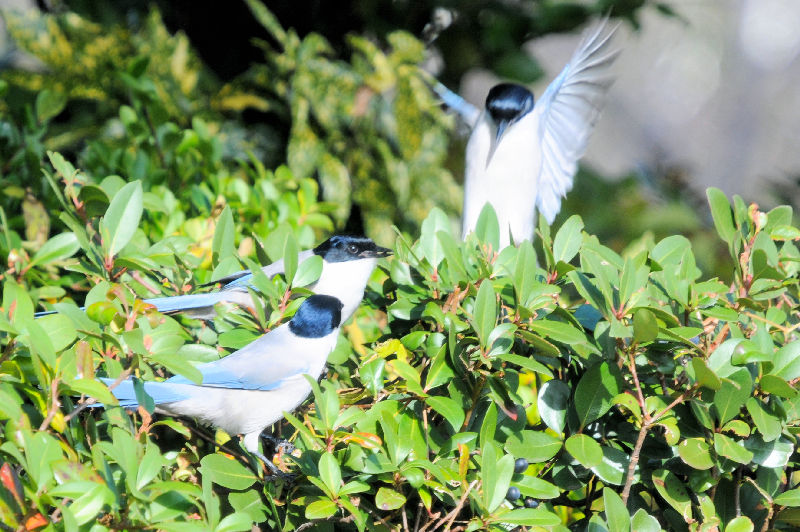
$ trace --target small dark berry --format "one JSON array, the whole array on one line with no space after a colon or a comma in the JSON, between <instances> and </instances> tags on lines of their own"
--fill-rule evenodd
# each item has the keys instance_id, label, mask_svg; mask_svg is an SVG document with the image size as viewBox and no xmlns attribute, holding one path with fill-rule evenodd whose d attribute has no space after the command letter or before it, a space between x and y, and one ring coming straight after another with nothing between
<instances>
[{"instance_id":1,"label":"small dark berry","mask_svg":"<svg viewBox=\"0 0 800 532\"><path fill-rule=\"evenodd\" d=\"M508 489L508 491L506 497L506 499L510 501L514 501L520 498L521 495L519 489L513 486Z\"/></svg>"},{"instance_id":2,"label":"small dark berry","mask_svg":"<svg viewBox=\"0 0 800 532\"><path fill-rule=\"evenodd\" d=\"M526 497L524 501L524 506L527 508L537 508L539 504L540 503L531 497Z\"/></svg>"},{"instance_id":3,"label":"small dark berry","mask_svg":"<svg viewBox=\"0 0 800 532\"><path fill-rule=\"evenodd\" d=\"M527 470L529 463L525 458L519 458L515 460L514 469L514 473L519 474L523 473Z\"/></svg>"}]
</instances>

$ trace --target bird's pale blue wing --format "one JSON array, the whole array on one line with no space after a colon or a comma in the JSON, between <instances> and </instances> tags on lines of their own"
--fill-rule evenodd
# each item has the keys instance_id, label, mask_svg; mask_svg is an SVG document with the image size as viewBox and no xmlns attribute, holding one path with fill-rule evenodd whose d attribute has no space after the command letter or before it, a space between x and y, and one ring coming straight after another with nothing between
<instances>
[{"instance_id":1,"label":"bird's pale blue wing","mask_svg":"<svg viewBox=\"0 0 800 532\"><path fill-rule=\"evenodd\" d=\"M313 347L291 333L286 323L235 352L219 360L198 367L203 377L202 386L255 390L268 390L277 388L288 378L311 372L308 356L312 355ZM164 382L178 384L196 384L183 376L175 376Z\"/></svg>"},{"instance_id":2,"label":"bird's pale blue wing","mask_svg":"<svg viewBox=\"0 0 800 532\"><path fill-rule=\"evenodd\" d=\"M465 100L458 94L450 90L440 82L436 82L434 86L434 90L446 106L456 111L469 126L473 127L479 116L480 110Z\"/></svg>"},{"instance_id":3,"label":"bird's pale blue wing","mask_svg":"<svg viewBox=\"0 0 800 532\"><path fill-rule=\"evenodd\" d=\"M605 96L612 81L609 69L619 52L611 49L610 40L617 27L608 30L607 19L585 37L569 62L554 81L549 85L533 109L539 116L539 124L542 146L542 168L537 189L537 208L551 224L561 207L561 200L572 187L573 178L577 169L577 162L585 151L593 128L603 104Z\"/></svg>"}]
</instances>

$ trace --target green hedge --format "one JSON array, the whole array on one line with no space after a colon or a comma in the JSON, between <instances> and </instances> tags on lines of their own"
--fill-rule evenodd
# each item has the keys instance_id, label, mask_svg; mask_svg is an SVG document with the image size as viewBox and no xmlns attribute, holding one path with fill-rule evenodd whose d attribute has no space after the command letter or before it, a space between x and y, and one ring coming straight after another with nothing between
<instances>
[{"instance_id":1,"label":"green hedge","mask_svg":"<svg viewBox=\"0 0 800 532\"><path fill-rule=\"evenodd\" d=\"M55 153L50 155L56 172L49 178L65 207L59 218L73 230L55 236L4 274L2 314L3 356L0 366L0 416L5 428L0 513L11 528L38 521L54 529L154 527L165 530L248 530L255 523L268 529L347 528L378 530L406 525L433 531L448 526L502 529L512 524L557 529L573 524L612 530L791 528L797 525L796 437L800 400L794 385L800 377L800 343L797 339L797 229L791 225L792 210L783 206L764 214L736 197L733 207L718 189L707 192L716 228L729 248L734 280L731 286L700 275L689 241L678 235L618 255L585 232L579 216L570 217L553 235L545 224L539 225L540 252L528 243L495 252L499 231L494 213L487 208L475 236L459 243L444 212L432 209L416 243L399 236L394 257L380 267L369 286L365 305L345 331L310 405L292 414L276 429L298 448L280 463L300 475L293 484L265 482L249 468L237 443L186 420L152 417L145 411L129 416L117 408L88 413L83 405L89 396L111 404L115 399L93 376L127 371L147 379L194 372L192 365L243 345L292 314L299 299L285 299L290 290L302 295L314 272L256 281L267 303L251 312L225 312L211 324L158 315L137 298L155 292L172 293L240 267L233 242L242 238L227 205L213 220L208 261L190 238L143 232L169 220L137 182L61 187L56 182L82 175ZM75 272L96 281L86 297L87 313L68 302L55 303L58 313L35 321L32 310ZM304 247L302 229L270 232L258 257L262 263ZM301 204L308 185L283 194L281 205ZM264 183L295 183L285 168L263 176ZM97 215L89 217L77 199L92 194Z\"/></svg>"}]
</instances>

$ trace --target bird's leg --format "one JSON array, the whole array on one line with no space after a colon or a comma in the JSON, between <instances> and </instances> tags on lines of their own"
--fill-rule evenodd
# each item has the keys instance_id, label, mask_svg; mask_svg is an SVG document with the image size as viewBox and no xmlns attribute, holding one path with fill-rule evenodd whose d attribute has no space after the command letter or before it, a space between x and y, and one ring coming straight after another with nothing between
<instances>
[{"instance_id":1,"label":"bird's leg","mask_svg":"<svg viewBox=\"0 0 800 532\"><path fill-rule=\"evenodd\" d=\"M243 439L244 446L246 450L265 464L269 470L272 477L276 477L280 479L288 482L294 479L295 475L281 471L272 461L259 451L259 441L260 431L257 432L246 434Z\"/></svg>"}]
</instances>

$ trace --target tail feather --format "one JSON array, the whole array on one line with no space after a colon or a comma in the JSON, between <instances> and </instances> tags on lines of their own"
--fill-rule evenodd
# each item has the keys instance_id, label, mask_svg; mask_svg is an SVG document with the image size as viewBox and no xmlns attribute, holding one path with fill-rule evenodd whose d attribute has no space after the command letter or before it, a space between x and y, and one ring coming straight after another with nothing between
<instances>
[{"instance_id":1,"label":"tail feather","mask_svg":"<svg viewBox=\"0 0 800 532\"><path fill-rule=\"evenodd\" d=\"M160 404L173 402L183 400L188 398L187 394L180 390L186 386L167 382L143 382L144 391L154 400L155 404ZM137 398L133 380L126 379L110 390L118 400L120 406L127 408L136 408L139 404ZM107 378L98 379L110 387L115 381L115 379ZM100 403L93 406L105 406Z\"/></svg>"},{"instance_id":2,"label":"tail feather","mask_svg":"<svg viewBox=\"0 0 800 532\"><path fill-rule=\"evenodd\" d=\"M209 293L173 296L147 299L143 301L155 306L161 312L166 314L187 311L191 310L194 311L208 310L213 316L213 306L223 299L219 291Z\"/></svg>"}]
</instances>

